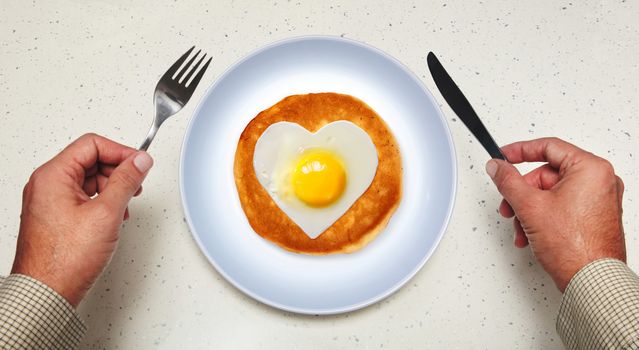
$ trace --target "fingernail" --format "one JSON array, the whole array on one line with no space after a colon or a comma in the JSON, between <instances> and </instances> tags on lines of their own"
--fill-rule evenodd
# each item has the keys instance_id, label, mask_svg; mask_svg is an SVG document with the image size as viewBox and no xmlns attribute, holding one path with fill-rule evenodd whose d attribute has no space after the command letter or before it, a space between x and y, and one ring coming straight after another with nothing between
<instances>
[{"instance_id":1,"label":"fingernail","mask_svg":"<svg viewBox=\"0 0 639 350\"><path fill-rule=\"evenodd\" d=\"M498 165L496 161L492 160L491 160L486 163L486 171L488 175L492 178L494 178L495 175L497 170Z\"/></svg>"},{"instance_id":2,"label":"fingernail","mask_svg":"<svg viewBox=\"0 0 639 350\"><path fill-rule=\"evenodd\" d=\"M151 168L153 164L153 160L147 152L141 151L135 157L133 161L134 166L140 171L140 172L145 173Z\"/></svg>"}]
</instances>

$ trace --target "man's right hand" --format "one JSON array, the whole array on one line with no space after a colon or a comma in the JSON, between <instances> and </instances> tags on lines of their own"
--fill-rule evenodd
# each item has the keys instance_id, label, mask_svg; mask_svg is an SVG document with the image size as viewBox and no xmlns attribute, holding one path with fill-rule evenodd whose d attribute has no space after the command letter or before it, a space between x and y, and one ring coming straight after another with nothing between
<instances>
[{"instance_id":1,"label":"man's right hand","mask_svg":"<svg viewBox=\"0 0 639 350\"><path fill-rule=\"evenodd\" d=\"M501 148L510 163L516 164L524 162L543 162L547 163L523 176L509 163L499 160L490 160L486 165L486 170L504 198L499 210L502 216L509 218L515 216L515 246L524 247L530 243L533 253L552 278L562 293L574 275L587 264L600 258L613 258L626 262L626 255L622 222L622 196L624 189L623 181L614 173L612 165L605 160L557 138L543 138L535 140L514 143Z\"/></svg>"}]
</instances>

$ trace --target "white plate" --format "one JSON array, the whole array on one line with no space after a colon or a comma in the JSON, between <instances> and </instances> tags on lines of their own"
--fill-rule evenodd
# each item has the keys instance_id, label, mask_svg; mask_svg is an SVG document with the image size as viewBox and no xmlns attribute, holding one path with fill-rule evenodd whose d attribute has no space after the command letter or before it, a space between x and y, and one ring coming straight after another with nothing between
<instances>
[{"instance_id":1,"label":"white plate","mask_svg":"<svg viewBox=\"0 0 639 350\"><path fill-rule=\"evenodd\" d=\"M456 185L456 165L453 145L447 124L431 95L415 75L389 55L362 43L335 37L301 37L278 42L252 53L229 69L206 93L195 112L185 135L180 162L180 188L185 215L195 240L216 270L241 291L266 304L289 311L307 314L336 314L361 308L383 299L397 290L418 272L441 240L452 212ZM249 121L260 112L287 96L311 92L336 92L349 94L364 100L386 121L399 142L404 167L403 196L399 207L387 227L373 242L357 253L323 256L308 256L288 252L263 239L252 230L241 208L233 176L233 160L239 136Z\"/></svg>"}]
</instances>

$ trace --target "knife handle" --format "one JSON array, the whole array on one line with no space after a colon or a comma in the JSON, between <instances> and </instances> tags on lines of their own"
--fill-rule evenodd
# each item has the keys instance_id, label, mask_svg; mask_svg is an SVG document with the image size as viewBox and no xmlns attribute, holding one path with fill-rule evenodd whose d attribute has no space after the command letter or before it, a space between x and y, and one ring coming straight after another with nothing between
<instances>
[{"instance_id":1,"label":"knife handle","mask_svg":"<svg viewBox=\"0 0 639 350\"><path fill-rule=\"evenodd\" d=\"M493 159L499 159L507 161L506 157L504 156L499 147L491 136L482 124L482 130L475 135L479 141Z\"/></svg>"}]
</instances>

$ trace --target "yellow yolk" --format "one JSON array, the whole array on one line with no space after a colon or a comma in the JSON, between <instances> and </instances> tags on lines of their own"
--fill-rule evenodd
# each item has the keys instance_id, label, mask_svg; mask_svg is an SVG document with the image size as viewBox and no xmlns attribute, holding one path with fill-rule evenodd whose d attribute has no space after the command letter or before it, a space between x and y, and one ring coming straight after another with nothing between
<instances>
[{"instance_id":1,"label":"yellow yolk","mask_svg":"<svg viewBox=\"0 0 639 350\"><path fill-rule=\"evenodd\" d=\"M333 203L340 197L344 190L346 182L346 173L341 161L333 154L329 152L316 150L305 153L299 160L296 165L292 175L292 185L296 196L303 202L312 207L324 207Z\"/></svg>"}]
</instances>

